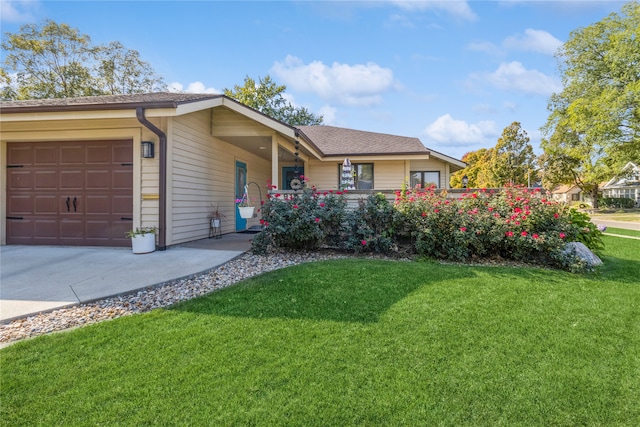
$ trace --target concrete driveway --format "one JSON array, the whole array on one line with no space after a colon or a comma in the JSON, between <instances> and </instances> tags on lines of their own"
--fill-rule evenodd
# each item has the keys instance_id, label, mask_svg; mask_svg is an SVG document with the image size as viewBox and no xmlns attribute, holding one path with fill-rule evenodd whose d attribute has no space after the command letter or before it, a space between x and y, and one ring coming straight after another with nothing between
<instances>
[{"instance_id":1,"label":"concrete driveway","mask_svg":"<svg viewBox=\"0 0 640 427\"><path fill-rule=\"evenodd\" d=\"M132 292L146 287L189 276L214 268L240 255L250 249L252 234L228 234L219 239L206 239L147 254L134 254L127 248L72 247L50 246L0 246L0 322L49 310Z\"/></svg>"}]
</instances>

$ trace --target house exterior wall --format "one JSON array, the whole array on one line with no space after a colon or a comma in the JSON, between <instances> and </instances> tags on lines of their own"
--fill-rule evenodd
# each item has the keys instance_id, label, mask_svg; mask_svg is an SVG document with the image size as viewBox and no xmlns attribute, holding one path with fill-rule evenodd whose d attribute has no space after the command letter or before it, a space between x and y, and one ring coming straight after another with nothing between
<instances>
[{"instance_id":1,"label":"house exterior wall","mask_svg":"<svg viewBox=\"0 0 640 427\"><path fill-rule=\"evenodd\" d=\"M209 232L208 215L212 207L219 206L220 210L225 216L222 220L222 233L235 232L235 161L239 160L247 164L247 182L256 182L261 188L263 200L266 196L266 184L271 172L269 161L246 152L211 135L211 111L202 111L171 119L170 129L168 187L169 196L167 222L169 230L167 237L167 245L172 245L207 237ZM252 184L249 188L249 196L259 204L257 187ZM259 218L248 220L247 227L258 224Z\"/></svg>"},{"instance_id":2,"label":"house exterior wall","mask_svg":"<svg viewBox=\"0 0 640 427\"><path fill-rule=\"evenodd\" d=\"M414 160L407 161L403 160L360 160L356 158L350 158L352 163L374 163L374 190L393 190L400 189L404 183L408 180L410 171L440 171L441 188L448 188L449 175L447 165L443 162L436 159ZM338 189L339 185L339 166L340 162L333 162L314 160L310 160L308 167L305 173L310 179L310 184L315 186L320 189Z\"/></svg>"},{"instance_id":3,"label":"house exterior wall","mask_svg":"<svg viewBox=\"0 0 640 427\"><path fill-rule=\"evenodd\" d=\"M407 181L409 176L410 172L414 171L427 172L440 172L440 180L439 187L444 189L449 188L449 182L450 178L449 169L447 164L437 159L432 158L424 160L410 160L410 169L407 173Z\"/></svg>"}]
</instances>

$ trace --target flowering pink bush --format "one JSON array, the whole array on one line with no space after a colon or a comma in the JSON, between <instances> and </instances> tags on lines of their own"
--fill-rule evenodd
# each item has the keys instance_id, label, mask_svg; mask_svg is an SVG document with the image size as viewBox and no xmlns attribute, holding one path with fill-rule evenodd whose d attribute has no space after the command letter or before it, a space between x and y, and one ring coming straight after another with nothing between
<instances>
[{"instance_id":1,"label":"flowering pink bush","mask_svg":"<svg viewBox=\"0 0 640 427\"><path fill-rule=\"evenodd\" d=\"M482 190L465 193L461 199L447 199L446 193L436 193L433 188L423 189L404 189L396 192L396 208L405 213L418 254L429 257L459 261L475 258L498 257L513 260L562 266L565 257L561 254L566 241L577 240L580 231L571 224L571 212L563 205L548 199L544 193L537 189L532 191L522 187L513 186L495 194Z\"/></svg>"}]
</instances>

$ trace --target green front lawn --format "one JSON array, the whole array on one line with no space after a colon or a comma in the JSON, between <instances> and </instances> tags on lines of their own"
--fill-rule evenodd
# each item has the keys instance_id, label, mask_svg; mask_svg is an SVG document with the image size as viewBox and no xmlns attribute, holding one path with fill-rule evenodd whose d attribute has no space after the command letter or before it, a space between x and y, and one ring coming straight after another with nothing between
<instances>
[{"instance_id":1,"label":"green front lawn","mask_svg":"<svg viewBox=\"0 0 640 427\"><path fill-rule=\"evenodd\" d=\"M607 228L604 233L619 235L638 237L640 237L640 231L636 230L632 230L616 228L612 227L607 227Z\"/></svg>"},{"instance_id":2,"label":"green front lawn","mask_svg":"<svg viewBox=\"0 0 640 427\"><path fill-rule=\"evenodd\" d=\"M640 241L606 236L605 267L598 273L589 276L535 268L489 267L361 259L336 260L302 265L268 273L215 293L174 307L20 342L0 351L1 385L0 425L228 425L295 426L562 425L640 425Z\"/></svg>"}]
</instances>

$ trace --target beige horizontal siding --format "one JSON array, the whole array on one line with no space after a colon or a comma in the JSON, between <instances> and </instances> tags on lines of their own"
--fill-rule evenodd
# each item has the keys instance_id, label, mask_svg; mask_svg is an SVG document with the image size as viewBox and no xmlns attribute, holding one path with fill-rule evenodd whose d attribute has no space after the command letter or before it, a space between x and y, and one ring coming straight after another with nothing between
<instances>
[{"instance_id":1,"label":"beige horizontal siding","mask_svg":"<svg viewBox=\"0 0 640 427\"><path fill-rule=\"evenodd\" d=\"M172 196L170 203L170 231L167 244L172 245L207 237L209 233L208 215L212 207L219 206L220 211L226 216L222 220L222 233L235 232L235 161L239 160L247 164L248 182L255 182L261 186L262 198L266 198L266 185L270 175L270 163L266 160L246 152L211 135L210 111L202 111L173 119L172 128L171 166L172 170L170 187ZM249 186L249 196L259 204L258 189L253 184ZM259 218L248 220L248 226L258 224Z\"/></svg>"}]
</instances>

